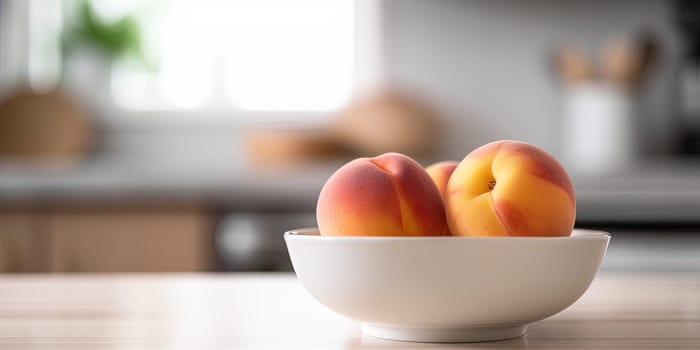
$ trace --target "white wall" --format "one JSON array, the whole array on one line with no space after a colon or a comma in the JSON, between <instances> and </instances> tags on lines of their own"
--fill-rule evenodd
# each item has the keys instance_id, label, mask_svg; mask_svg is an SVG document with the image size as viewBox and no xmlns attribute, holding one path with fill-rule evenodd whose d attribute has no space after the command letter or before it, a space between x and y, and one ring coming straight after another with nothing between
<instances>
[{"instance_id":1,"label":"white wall","mask_svg":"<svg viewBox=\"0 0 700 350\"><path fill-rule=\"evenodd\" d=\"M525 1L404 0L386 2L385 12L386 74L391 81L405 84L425 93L441 105L450 123L444 153L448 157L461 157L469 150L490 140L504 138L519 139L537 144L556 154L561 154L561 120L559 108L559 85L550 65L551 52L555 44L568 40L595 47L611 36L630 34L643 27L652 29L662 40L662 60L657 65L645 99L645 115L639 118L646 132L643 136L646 150L658 152L670 148L674 118L673 67L678 55L678 46L672 21L672 2L664 0L586 1L529 0Z\"/></svg>"}]
</instances>

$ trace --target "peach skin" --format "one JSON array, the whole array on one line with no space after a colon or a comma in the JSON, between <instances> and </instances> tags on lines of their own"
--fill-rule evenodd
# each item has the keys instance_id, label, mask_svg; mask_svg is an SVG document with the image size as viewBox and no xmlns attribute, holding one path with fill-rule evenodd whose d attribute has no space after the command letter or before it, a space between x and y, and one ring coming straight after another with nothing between
<instances>
[{"instance_id":1,"label":"peach skin","mask_svg":"<svg viewBox=\"0 0 700 350\"><path fill-rule=\"evenodd\" d=\"M321 235L328 236L401 236L448 235L448 231L443 202L435 185L423 167L412 159L404 155L396 153L388 153L372 158L358 158L344 165L329 178L321 190L317 204L316 216Z\"/></svg>"},{"instance_id":2,"label":"peach skin","mask_svg":"<svg viewBox=\"0 0 700 350\"><path fill-rule=\"evenodd\" d=\"M445 192L447 187L447 184L451 175L458 164L458 162L452 161L442 161L433 164L427 167L426 166L426 170L436 185L444 201Z\"/></svg>"},{"instance_id":3,"label":"peach skin","mask_svg":"<svg viewBox=\"0 0 700 350\"><path fill-rule=\"evenodd\" d=\"M446 195L446 211L450 230L453 235L468 236L567 236L572 233L576 210L574 189L570 179L565 170L551 155L536 147L526 143L506 140L487 144L473 151L462 160L453 173L448 183Z\"/></svg>"}]
</instances>

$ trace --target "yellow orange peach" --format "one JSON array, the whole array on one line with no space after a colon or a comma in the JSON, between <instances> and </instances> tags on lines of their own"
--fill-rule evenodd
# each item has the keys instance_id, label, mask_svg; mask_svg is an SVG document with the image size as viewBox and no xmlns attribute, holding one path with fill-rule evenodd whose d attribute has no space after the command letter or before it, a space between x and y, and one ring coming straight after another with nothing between
<instances>
[{"instance_id":1,"label":"yellow orange peach","mask_svg":"<svg viewBox=\"0 0 700 350\"><path fill-rule=\"evenodd\" d=\"M427 167L426 166L426 170L436 185L444 201L444 196L447 186L447 184L451 175L458 164L458 162L452 161L442 161L433 164Z\"/></svg>"},{"instance_id":2,"label":"yellow orange peach","mask_svg":"<svg viewBox=\"0 0 700 350\"><path fill-rule=\"evenodd\" d=\"M387 153L373 158L359 158L348 163L336 171L327 181L323 187L318 199L316 215L320 233L325 236L403 236L444 235L448 234L444 205L437 188L425 170L414 160L404 155L396 153Z\"/></svg>"},{"instance_id":3,"label":"yellow orange peach","mask_svg":"<svg viewBox=\"0 0 700 350\"><path fill-rule=\"evenodd\" d=\"M453 235L468 236L567 236L571 234L575 219L576 207L574 190L570 179L565 170L550 154L528 143L507 140L490 143L475 150L465 157L453 172L447 185L446 200L446 211L450 230Z\"/></svg>"}]
</instances>

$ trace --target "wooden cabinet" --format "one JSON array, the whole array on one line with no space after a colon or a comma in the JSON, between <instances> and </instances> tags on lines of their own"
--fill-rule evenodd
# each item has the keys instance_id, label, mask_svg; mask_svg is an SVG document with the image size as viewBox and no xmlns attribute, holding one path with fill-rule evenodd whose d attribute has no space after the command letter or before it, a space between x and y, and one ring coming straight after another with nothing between
<instances>
[{"instance_id":1,"label":"wooden cabinet","mask_svg":"<svg viewBox=\"0 0 700 350\"><path fill-rule=\"evenodd\" d=\"M40 272L49 270L50 260L50 250L51 234L46 230L47 216L38 211L32 210L11 210L7 211L0 211L0 272Z\"/></svg>"},{"instance_id":2,"label":"wooden cabinet","mask_svg":"<svg viewBox=\"0 0 700 350\"><path fill-rule=\"evenodd\" d=\"M204 271L213 269L212 221L207 211L194 206L172 207L157 207L73 208L53 208L0 211L0 272L81 272Z\"/></svg>"}]
</instances>

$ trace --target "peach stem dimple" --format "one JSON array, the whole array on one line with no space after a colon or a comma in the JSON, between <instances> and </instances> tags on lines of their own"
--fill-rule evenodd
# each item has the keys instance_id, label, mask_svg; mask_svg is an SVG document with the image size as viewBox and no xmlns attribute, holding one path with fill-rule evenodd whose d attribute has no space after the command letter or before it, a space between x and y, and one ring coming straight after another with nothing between
<instances>
[{"instance_id":1,"label":"peach stem dimple","mask_svg":"<svg viewBox=\"0 0 700 350\"><path fill-rule=\"evenodd\" d=\"M496 185L496 181L495 180L493 181L488 182L488 186L489 190L493 190L494 189Z\"/></svg>"}]
</instances>

